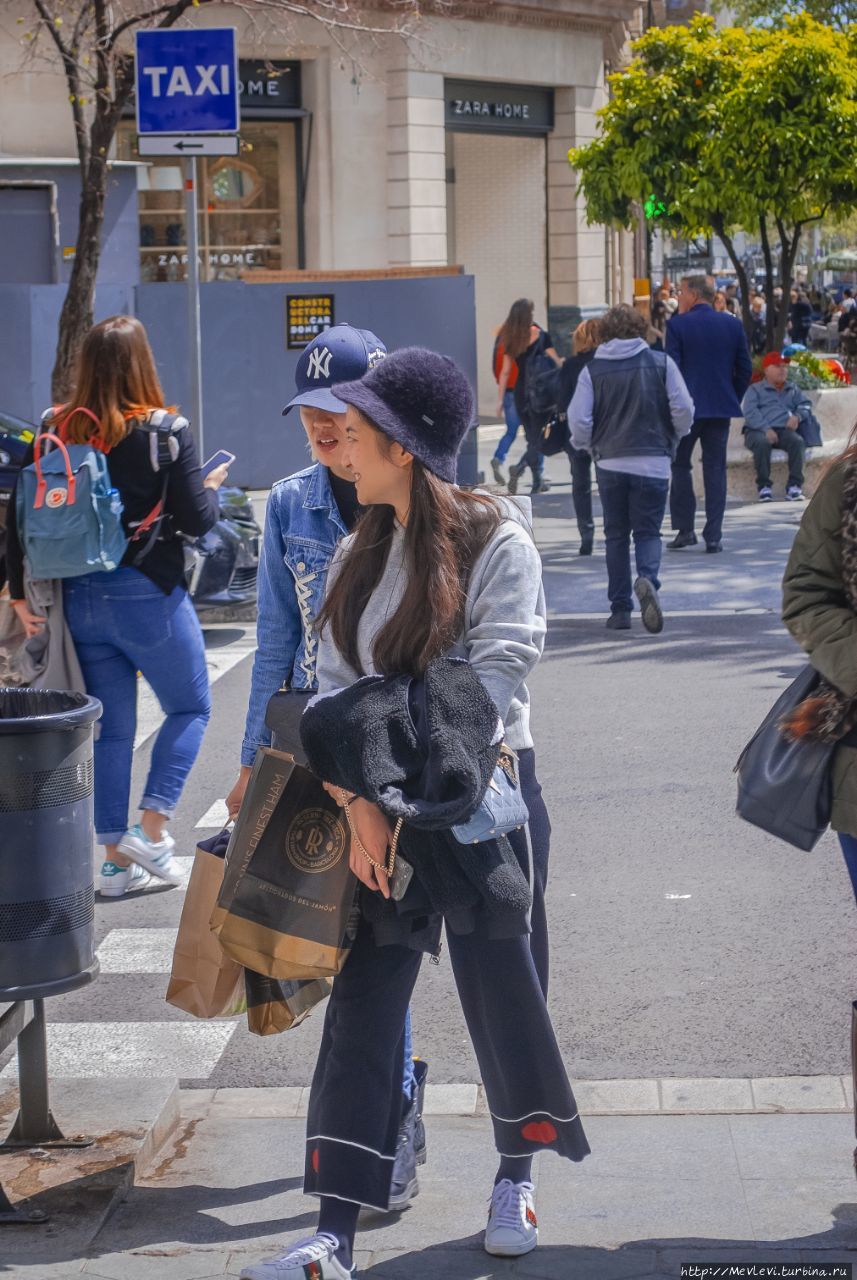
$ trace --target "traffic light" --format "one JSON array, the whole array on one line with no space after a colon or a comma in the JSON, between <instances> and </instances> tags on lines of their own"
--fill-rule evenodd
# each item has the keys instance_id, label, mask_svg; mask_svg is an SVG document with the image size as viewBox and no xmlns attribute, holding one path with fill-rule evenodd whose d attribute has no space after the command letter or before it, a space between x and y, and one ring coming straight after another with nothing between
<instances>
[{"instance_id":1,"label":"traffic light","mask_svg":"<svg viewBox=\"0 0 857 1280\"><path fill-rule=\"evenodd\" d=\"M667 206L652 193L645 202L644 207L645 217L649 220L653 220L667 216Z\"/></svg>"}]
</instances>

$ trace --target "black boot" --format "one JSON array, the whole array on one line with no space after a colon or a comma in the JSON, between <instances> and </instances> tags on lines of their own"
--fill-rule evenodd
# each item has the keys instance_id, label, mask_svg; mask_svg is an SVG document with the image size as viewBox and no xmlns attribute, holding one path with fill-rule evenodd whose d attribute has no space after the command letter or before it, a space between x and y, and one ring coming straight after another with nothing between
<instances>
[{"instance_id":1,"label":"black boot","mask_svg":"<svg viewBox=\"0 0 857 1280\"><path fill-rule=\"evenodd\" d=\"M525 468L523 464L515 464L510 467L509 478L507 486L508 493L513 496L517 494L519 480Z\"/></svg>"},{"instance_id":2,"label":"black boot","mask_svg":"<svg viewBox=\"0 0 857 1280\"><path fill-rule=\"evenodd\" d=\"M414 1097L403 1114L398 1135L396 1157L393 1172L388 1206L390 1211L401 1211L415 1198L419 1191L417 1166L426 1162L426 1137L423 1119L427 1065L423 1060L416 1060L414 1064L416 1087Z\"/></svg>"}]
</instances>

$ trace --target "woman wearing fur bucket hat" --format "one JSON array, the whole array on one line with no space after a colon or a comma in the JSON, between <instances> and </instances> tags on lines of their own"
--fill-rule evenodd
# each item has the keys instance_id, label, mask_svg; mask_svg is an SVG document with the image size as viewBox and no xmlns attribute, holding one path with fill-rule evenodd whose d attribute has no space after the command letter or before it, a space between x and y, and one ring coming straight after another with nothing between
<instances>
[{"instance_id":1,"label":"woman wearing fur bucket hat","mask_svg":"<svg viewBox=\"0 0 857 1280\"><path fill-rule=\"evenodd\" d=\"M242 1280L345 1280L354 1275L354 1241L360 1205L387 1209L398 1129L389 1086L399 1067L405 1015L424 952L438 953L443 922L456 984L486 1092L499 1158L484 1242L488 1254L513 1257L529 1253L539 1243L530 1168L535 1154L546 1149L577 1162L590 1152L546 1006L546 969L541 972L531 942L533 868L526 829L482 837L476 848L459 842L450 825L424 821L441 778L445 796L468 776L468 760L451 770L455 744L489 767L478 778L484 796L499 756L513 770L532 825L548 821L535 779L526 679L541 655L546 626L539 553L523 524L489 495L462 491L455 482L458 452L473 419L473 398L467 379L453 361L422 348L397 351L358 381L336 385L335 396L348 406L345 452L365 514L335 555L319 620L318 695L304 714L300 733L308 760L343 806L352 831L350 861L361 886L358 933L330 998L308 1111L304 1190L321 1201L317 1234L290 1245L278 1258L244 1268ZM468 865L467 904L440 902L455 869ZM412 771L388 776L386 749L398 769L404 753ZM377 708L395 706L401 732ZM467 697L467 716L443 680ZM414 773L413 758L424 747L428 764ZM506 896L497 908L497 884Z\"/></svg>"}]
</instances>

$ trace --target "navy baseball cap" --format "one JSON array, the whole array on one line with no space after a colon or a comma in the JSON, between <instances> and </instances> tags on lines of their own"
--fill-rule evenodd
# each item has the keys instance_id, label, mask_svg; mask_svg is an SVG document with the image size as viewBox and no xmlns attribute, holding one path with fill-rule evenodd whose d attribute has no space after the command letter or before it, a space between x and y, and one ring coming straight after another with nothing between
<instances>
[{"instance_id":1,"label":"navy baseball cap","mask_svg":"<svg viewBox=\"0 0 857 1280\"><path fill-rule=\"evenodd\" d=\"M334 384L358 380L387 356L386 346L373 333L343 323L331 327L311 340L302 353L296 371L296 393L283 410L284 416L292 407L304 405L315 407L330 413L342 414L348 407L334 396L331 388Z\"/></svg>"}]
</instances>

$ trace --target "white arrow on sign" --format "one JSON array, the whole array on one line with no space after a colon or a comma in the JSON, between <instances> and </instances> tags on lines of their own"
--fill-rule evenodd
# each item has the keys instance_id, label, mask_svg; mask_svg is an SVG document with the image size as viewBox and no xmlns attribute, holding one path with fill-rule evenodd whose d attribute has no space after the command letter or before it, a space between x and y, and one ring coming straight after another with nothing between
<instances>
[{"instance_id":1,"label":"white arrow on sign","mask_svg":"<svg viewBox=\"0 0 857 1280\"><path fill-rule=\"evenodd\" d=\"M240 140L238 135L189 135L140 135L138 139L138 152L141 157L149 156L156 157L179 155L193 156L198 155L231 156L239 154Z\"/></svg>"}]
</instances>

